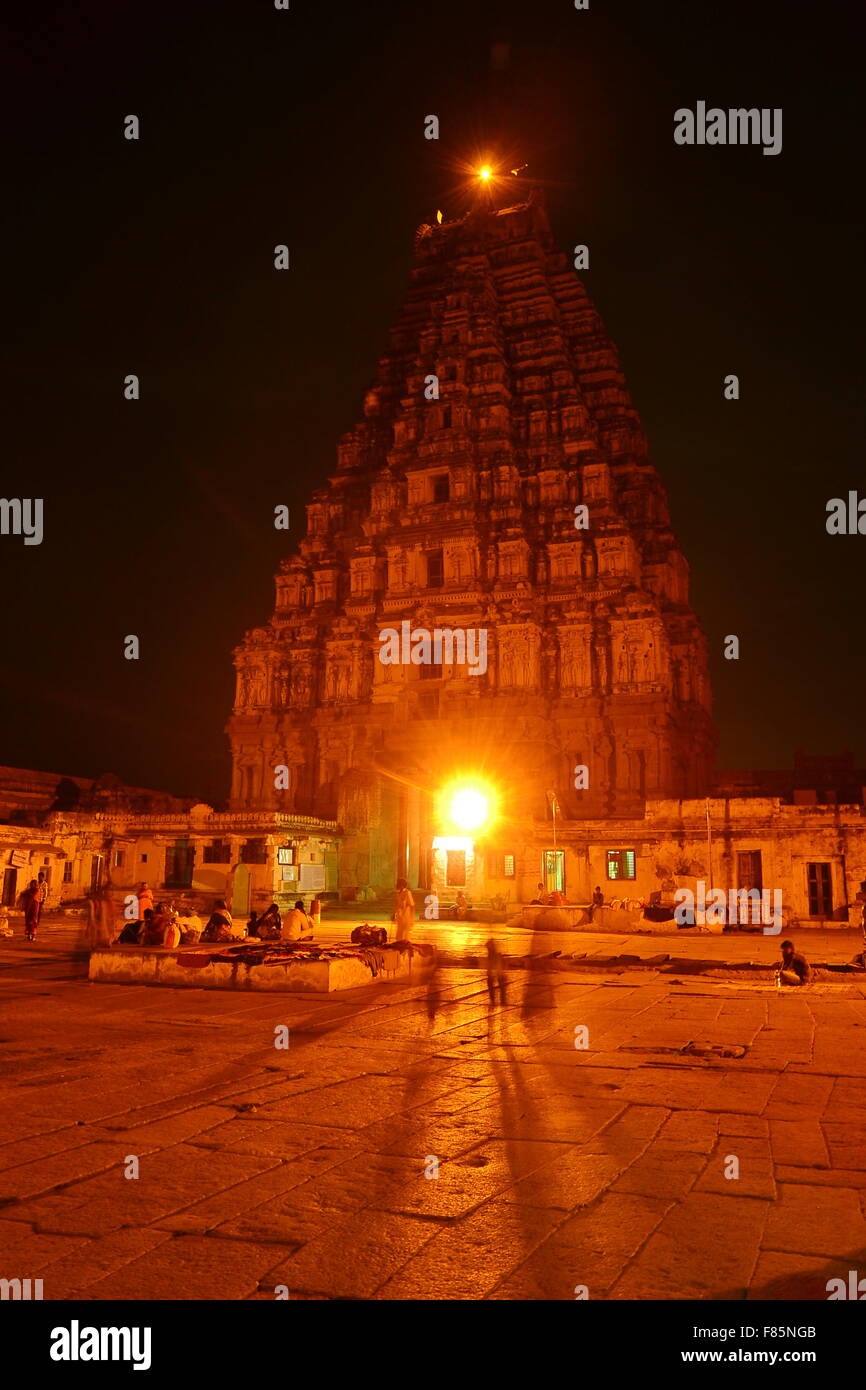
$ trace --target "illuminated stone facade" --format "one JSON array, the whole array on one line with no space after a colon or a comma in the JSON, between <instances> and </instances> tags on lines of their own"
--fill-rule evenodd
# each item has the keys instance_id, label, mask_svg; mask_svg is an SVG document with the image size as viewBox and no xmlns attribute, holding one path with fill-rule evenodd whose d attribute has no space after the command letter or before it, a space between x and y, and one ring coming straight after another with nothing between
<instances>
[{"instance_id":1,"label":"illuminated stone facade","mask_svg":"<svg viewBox=\"0 0 866 1390\"><path fill-rule=\"evenodd\" d=\"M343 833L341 885L388 887L403 870L417 888L430 882L432 838L448 831L437 818L436 792L455 775L492 781L500 792L504 847L547 817L551 790L566 821L641 815L647 797L699 797L708 789L715 747L704 636L688 601L688 567L670 525L667 502L614 349L568 258L556 249L543 202L535 195L517 207L478 210L456 222L419 228L408 296L364 405L364 419L339 443L337 471L307 506L307 533L276 576L276 610L266 626L250 630L235 654L237 695L228 728L233 755L232 810L264 808L336 818ZM472 674L467 665L381 664L379 634L406 621L416 628L487 632L486 671ZM575 789L575 767L587 767L589 786Z\"/></svg>"}]
</instances>

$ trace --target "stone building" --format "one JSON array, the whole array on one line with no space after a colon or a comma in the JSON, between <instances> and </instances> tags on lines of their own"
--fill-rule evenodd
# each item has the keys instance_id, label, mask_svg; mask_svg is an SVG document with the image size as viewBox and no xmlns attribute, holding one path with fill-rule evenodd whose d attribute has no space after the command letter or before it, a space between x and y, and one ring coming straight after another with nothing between
<instances>
[{"instance_id":1,"label":"stone building","mask_svg":"<svg viewBox=\"0 0 866 1390\"><path fill-rule=\"evenodd\" d=\"M122 808L45 813L38 827L0 822L0 858L3 906L14 908L21 892L40 871L47 877L49 910L80 902L99 885L110 881L118 902L145 880L159 899L194 901L209 912L215 898L223 898L238 916L276 901L283 907L301 897L308 903L319 894L334 896L337 875L335 823L277 812L220 813L200 802L187 809L140 811Z\"/></svg>"},{"instance_id":2,"label":"stone building","mask_svg":"<svg viewBox=\"0 0 866 1390\"><path fill-rule=\"evenodd\" d=\"M340 884L387 889L405 872L414 888L458 885L492 893L506 882L517 827L546 847L550 804L565 821L641 816L648 798L702 796L708 790L715 750L704 637L688 599L688 567L670 524L667 500L612 344L568 258L556 248L541 197L514 206L480 209L455 222L419 228L408 294L358 425L340 440L336 472L308 505L306 535L279 567L274 615L238 646L236 702L227 728L233 755L232 810L264 808L336 819L341 831ZM445 788L460 783L489 788L501 815L477 836L456 835L440 800ZM387 632L401 634L399 659L382 660ZM422 639L444 633L438 652ZM461 660L461 640L476 658ZM552 877L562 876L556 850Z\"/></svg>"}]
</instances>

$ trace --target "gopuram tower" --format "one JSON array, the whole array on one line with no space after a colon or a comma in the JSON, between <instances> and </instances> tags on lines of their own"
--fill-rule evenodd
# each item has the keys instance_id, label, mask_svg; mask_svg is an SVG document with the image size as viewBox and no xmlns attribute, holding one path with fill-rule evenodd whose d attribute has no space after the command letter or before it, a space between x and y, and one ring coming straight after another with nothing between
<instances>
[{"instance_id":1,"label":"gopuram tower","mask_svg":"<svg viewBox=\"0 0 866 1390\"><path fill-rule=\"evenodd\" d=\"M337 819L343 837L341 883L385 890L404 872L414 888L429 886L439 790L457 776L496 786L506 847L544 843L551 803L565 831L569 822L641 815L646 798L703 796L715 752L704 636L688 600L688 568L670 524L667 500L611 342L582 284L555 243L542 199L535 193L517 206L478 209L458 220L418 229L409 291L357 426L340 440L336 472L307 506L307 534L276 575L276 609L266 626L250 630L235 653L237 697L228 728L233 755L232 809L275 808ZM421 629L486 633L486 670L473 674L467 664L381 664L382 632ZM575 788L578 766L586 767L587 786Z\"/></svg>"}]
</instances>

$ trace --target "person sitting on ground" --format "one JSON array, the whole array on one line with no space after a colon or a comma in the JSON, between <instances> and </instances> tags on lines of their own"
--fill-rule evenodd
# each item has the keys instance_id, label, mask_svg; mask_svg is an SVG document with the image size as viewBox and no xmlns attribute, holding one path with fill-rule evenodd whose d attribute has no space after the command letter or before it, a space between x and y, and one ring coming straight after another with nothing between
<instances>
[{"instance_id":1,"label":"person sitting on ground","mask_svg":"<svg viewBox=\"0 0 866 1390\"><path fill-rule=\"evenodd\" d=\"M782 960L779 970L779 977L784 984L794 986L801 986L809 983L812 978L812 971L805 957L800 953L796 952L793 942L789 940L781 942Z\"/></svg>"},{"instance_id":2,"label":"person sitting on ground","mask_svg":"<svg viewBox=\"0 0 866 1390\"><path fill-rule=\"evenodd\" d=\"M199 941L202 930L201 920L194 906L182 904L177 917L178 925L180 932L182 945L190 945L195 944Z\"/></svg>"},{"instance_id":3,"label":"person sitting on ground","mask_svg":"<svg viewBox=\"0 0 866 1390\"><path fill-rule=\"evenodd\" d=\"M158 904L155 909L146 908L143 915L144 923L139 939L141 945L148 947L162 947L164 938L164 933L167 920L162 908L162 904Z\"/></svg>"},{"instance_id":4,"label":"person sitting on ground","mask_svg":"<svg viewBox=\"0 0 866 1390\"><path fill-rule=\"evenodd\" d=\"M293 908L287 913L282 925L282 938L289 940L307 940L313 938L313 924L306 912L303 900L297 900Z\"/></svg>"},{"instance_id":5,"label":"person sitting on ground","mask_svg":"<svg viewBox=\"0 0 866 1390\"><path fill-rule=\"evenodd\" d=\"M462 889L457 892L454 914L456 920L465 920L470 906L470 904L464 891Z\"/></svg>"},{"instance_id":6,"label":"person sitting on ground","mask_svg":"<svg viewBox=\"0 0 866 1390\"><path fill-rule=\"evenodd\" d=\"M537 887L536 897L531 901L531 905L549 905L550 896L545 887L544 883L539 881Z\"/></svg>"},{"instance_id":7,"label":"person sitting on ground","mask_svg":"<svg viewBox=\"0 0 866 1390\"><path fill-rule=\"evenodd\" d=\"M259 919L258 914L255 910L251 910L247 925L247 933L248 937L255 938L259 936Z\"/></svg>"},{"instance_id":8,"label":"person sitting on ground","mask_svg":"<svg viewBox=\"0 0 866 1390\"><path fill-rule=\"evenodd\" d=\"M277 904L273 902L258 919L256 923L258 937L263 940L276 939L280 937L282 924L281 915Z\"/></svg>"},{"instance_id":9,"label":"person sitting on ground","mask_svg":"<svg viewBox=\"0 0 866 1390\"><path fill-rule=\"evenodd\" d=\"M214 909L201 935L201 942L226 942L234 939L234 925L231 913L228 909L224 900L218 898L215 902Z\"/></svg>"},{"instance_id":10,"label":"person sitting on ground","mask_svg":"<svg viewBox=\"0 0 866 1390\"><path fill-rule=\"evenodd\" d=\"M138 944L145 924L143 919L135 919L126 921L116 940L115 944Z\"/></svg>"},{"instance_id":11,"label":"person sitting on ground","mask_svg":"<svg viewBox=\"0 0 866 1390\"><path fill-rule=\"evenodd\" d=\"M172 905L165 913L165 922L162 945L167 949L177 949L181 943L181 930L177 919L177 915Z\"/></svg>"}]
</instances>

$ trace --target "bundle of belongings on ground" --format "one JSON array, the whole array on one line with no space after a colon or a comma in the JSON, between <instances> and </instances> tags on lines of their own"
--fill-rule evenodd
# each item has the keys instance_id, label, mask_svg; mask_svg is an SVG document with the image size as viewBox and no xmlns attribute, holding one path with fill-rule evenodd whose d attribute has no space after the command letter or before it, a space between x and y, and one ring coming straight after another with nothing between
<instances>
[{"instance_id":1,"label":"bundle of belongings on ground","mask_svg":"<svg viewBox=\"0 0 866 1390\"><path fill-rule=\"evenodd\" d=\"M388 938L386 927L375 927L368 923L364 923L354 928L351 934L350 939L352 943L364 946L377 946L386 945Z\"/></svg>"}]
</instances>

